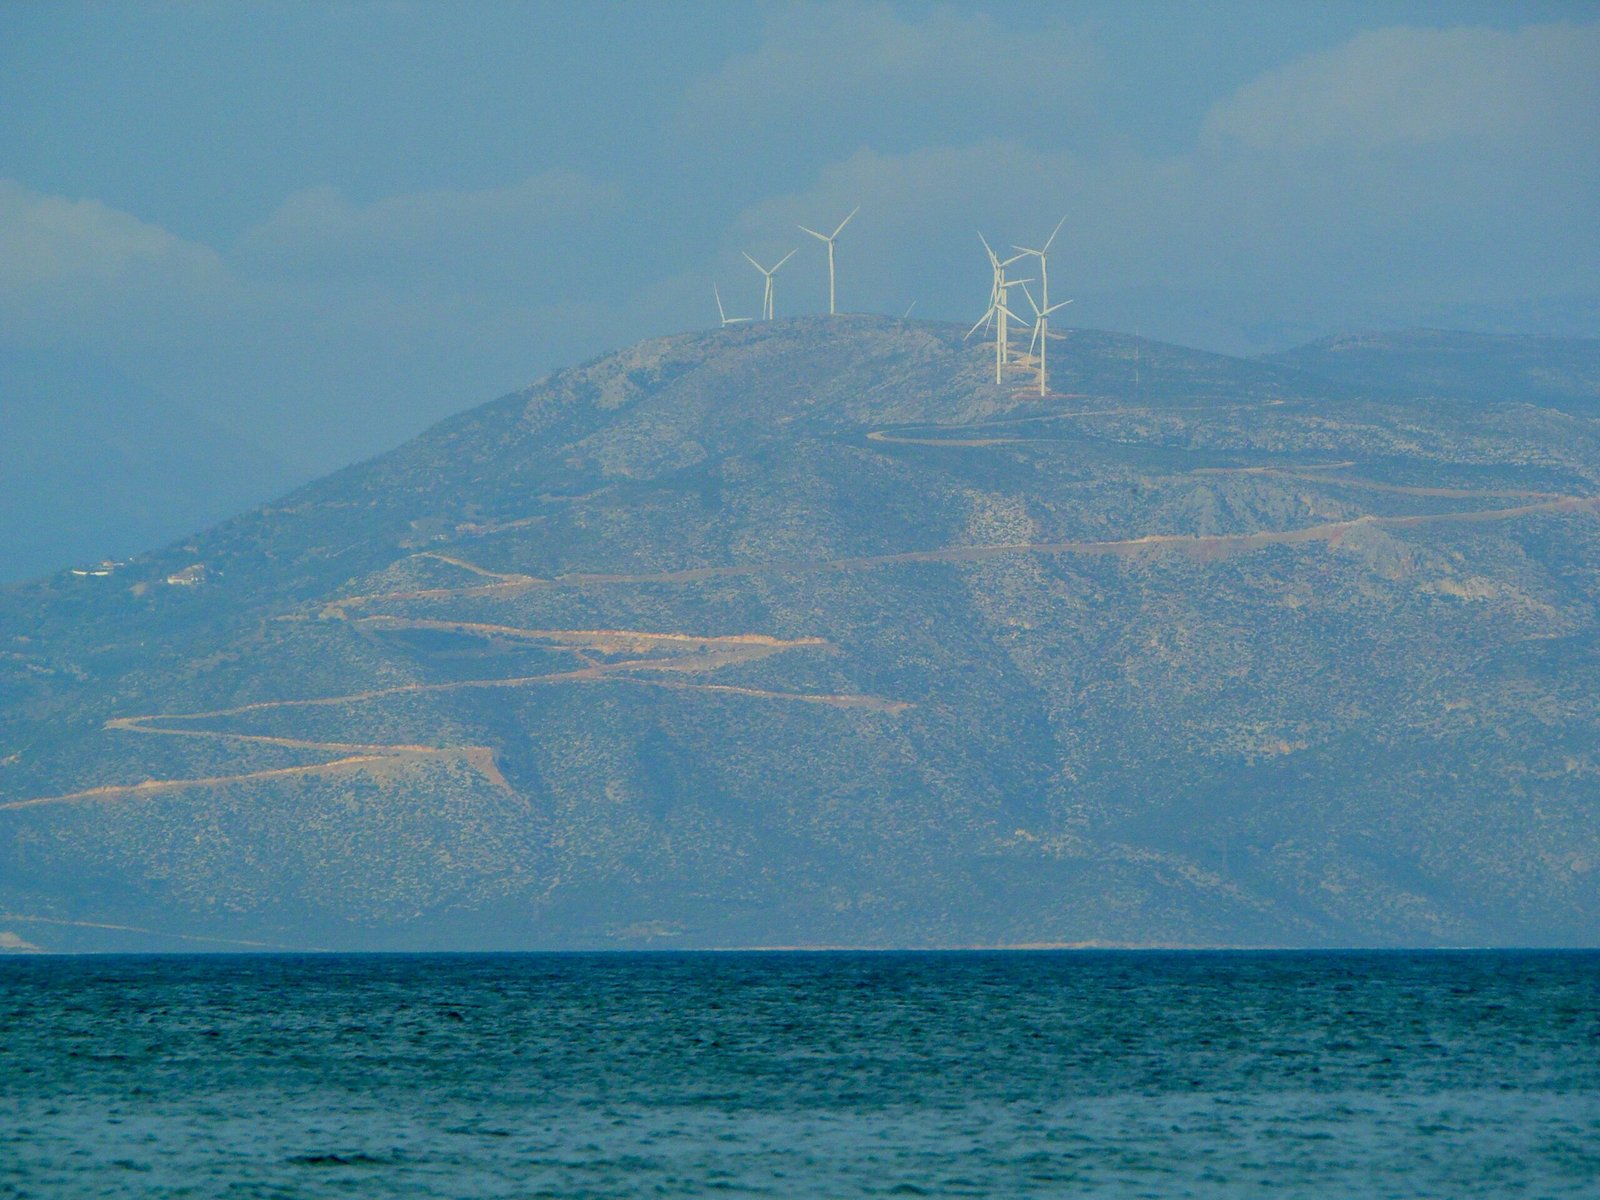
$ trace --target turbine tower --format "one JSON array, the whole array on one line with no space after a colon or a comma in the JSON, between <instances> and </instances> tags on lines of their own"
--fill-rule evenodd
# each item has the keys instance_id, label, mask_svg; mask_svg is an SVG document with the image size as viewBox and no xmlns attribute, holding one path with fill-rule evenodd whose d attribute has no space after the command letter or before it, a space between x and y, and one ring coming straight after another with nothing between
<instances>
[{"instance_id":1,"label":"turbine tower","mask_svg":"<svg viewBox=\"0 0 1600 1200\"><path fill-rule=\"evenodd\" d=\"M996 326L996 383L1000 384L1002 367L1010 361L1009 326L1010 321L1022 322L1022 318L1010 311L1008 304L1009 298L1008 291L1011 286L1022 284L1025 289L1026 280L1008 280L1002 276L999 282L999 300L994 307Z\"/></svg>"},{"instance_id":2,"label":"turbine tower","mask_svg":"<svg viewBox=\"0 0 1600 1200\"><path fill-rule=\"evenodd\" d=\"M1002 369L1009 360L1009 321L1015 320L1019 322L1023 320L1010 310L1007 303L1009 287L1019 281L1007 281L1002 276L997 276L997 282L989 309L969 331L967 337L992 320L996 323L996 342L995 381L998 385L1002 380Z\"/></svg>"},{"instance_id":3,"label":"turbine tower","mask_svg":"<svg viewBox=\"0 0 1600 1200\"><path fill-rule=\"evenodd\" d=\"M1040 396L1047 396L1047 342L1052 337L1060 337L1049 332L1048 325L1049 315L1073 302L1069 299L1048 307L1042 307L1034 301L1030 291L1024 286L1024 292L1035 315L1032 339L1029 348L1030 355L1037 343L1039 351L1038 365L1039 391Z\"/></svg>"},{"instance_id":4,"label":"turbine tower","mask_svg":"<svg viewBox=\"0 0 1600 1200\"><path fill-rule=\"evenodd\" d=\"M798 226L802 231L824 242L827 247L829 282L830 315L836 315L834 242L844 228L859 210L859 204L836 228L831 235L827 235L803 226Z\"/></svg>"},{"instance_id":5,"label":"turbine tower","mask_svg":"<svg viewBox=\"0 0 1600 1200\"><path fill-rule=\"evenodd\" d=\"M764 275L763 319L770 320L774 319L774 292L773 275L798 251L792 250L769 269L764 267L746 252L743 256Z\"/></svg>"},{"instance_id":6,"label":"turbine tower","mask_svg":"<svg viewBox=\"0 0 1600 1200\"><path fill-rule=\"evenodd\" d=\"M720 291L714 282L714 293L718 310L721 327L726 328L731 325L748 322L751 318L743 317L731 317L727 315L720 297Z\"/></svg>"}]
</instances>

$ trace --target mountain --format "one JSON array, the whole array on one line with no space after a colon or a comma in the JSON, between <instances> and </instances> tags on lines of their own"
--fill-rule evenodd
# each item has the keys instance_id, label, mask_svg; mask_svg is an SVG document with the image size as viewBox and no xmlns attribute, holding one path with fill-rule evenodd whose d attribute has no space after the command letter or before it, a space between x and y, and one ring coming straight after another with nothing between
<instances>
[{"instance_id":1,"label":"mountain","mask_svg":"<svg viewBox=\"0 0 1600 1200\"><path fill-rule=\"evenodd\" d=\"M269 454L205 418L171 403L104 363L52 351L0 349L0 471L0 583L27 579L57 569L125 557L212 523L287 488L293 473Z\"/></svg>"},{"instance_id":2,"label":"mountain","mask_svg":"<svg viewBox=\"0 0 1600 1200\"><path fill-rule=\"evenodd\" d=\"M1265 359L1367 389L1376 389L1413 398L1481 402L1525 402L1600 417L1600 339L1527 336L1422 329L1391 333L1373 333L1326 338Z\"/></svg>"},{"instance_id":3,"label":"mountain","mask_svg":"<svg viewBox=\"0 0 1600 1200\"><path fill-rule=\"evenodd\" d=\"M1467 400L1318 374L1288 363L1233 359L1101 332L1074 331L1051 347L1054 393L1041 399L1021 368L994 384L992 350L941 324L823 316L652 340L450 419L402 447L102 576L59 575L0 593L0 931L47 949L273 946L353 948L1090 944L1205 945L1582 944L1600 927L1600 637L1600 427L1585 413L1514 393Z\"/></svg>"}]
</instances>

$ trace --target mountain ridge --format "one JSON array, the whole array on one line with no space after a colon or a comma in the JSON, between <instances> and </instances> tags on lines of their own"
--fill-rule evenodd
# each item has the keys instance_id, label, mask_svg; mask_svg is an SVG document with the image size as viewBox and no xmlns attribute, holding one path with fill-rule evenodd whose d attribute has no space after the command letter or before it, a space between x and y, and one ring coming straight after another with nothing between
<instances>
[{"instance_id":1,"label":"mountain ridge","mask_svg":"<svg viewBox=\"0 0 1600 1200\"><path fill-rule=\"evenodd\" d=\"M1581 681L1593 653L1595 438L1569 415L1511 403L1466 413L1290 368L1076 330L1052 356L1058 393L1040 401L1020 370L996 388L991 354L948 326L854 317L806 319L642 342L440 423L415 440L99 580L55 579L2 594L0 679L0 928L70 946L178 944L193 936L347 948L691 945L1318 944L1582 939L1595 914L1593 704ZM1507 824L1522 829L1510 867L1495 858ZM1506 806L1507 786L1537 796L1536 814ZM93 923L136 925L148 934L93 932Z\"/></svg>"}]
</instances>

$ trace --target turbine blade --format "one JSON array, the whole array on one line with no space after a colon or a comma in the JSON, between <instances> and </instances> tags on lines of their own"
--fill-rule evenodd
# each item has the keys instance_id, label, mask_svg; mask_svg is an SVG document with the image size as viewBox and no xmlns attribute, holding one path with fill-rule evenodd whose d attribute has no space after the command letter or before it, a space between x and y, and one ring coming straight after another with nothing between
<instances>
[{"instance_id":1,"label":"turbine blade","mask_svg":"<svg viewBox=\"0 0 1600 1200\"><path fill-rule=\"evenodd\" d=\"M838 226L833 233L831 237L836 238L843 229L849 222L860 210L859 204Z\"/></svg>"},{"instance_id":2,"label":"turbine blade","mask_svg":"<svg viewBox=\"0 0 1600 1200\"><path fill-rule=\"evenodd\" d=\"M1030 340L1028 354L1032 354L1040 337L1040 331L1041 321L1035 321L1033 328L1033 335Z\"/></svg>"},{"instance_id":3,"label":"turbine blade","mask_svg":"<svg viewBox=\"0 0 1600 1200\"><path fill-rule=\"evenodd\" d=\"M1026 285L1029 281L1020 281L1026 297L1037 318L1043 315L1041 312L1037 303L1032 296L1031 292Z\"/></svg>"},{"instance_id":4,"label":"turbine blade","mask_svg":"<svg viewBox=\"0 0 1600 1200\"><path fill-rule=\"evenodd\" d=\"M994 251L982 233L978 230L978 235L985 249L992 264L998 264L998 259Z\"/></svg>"},{"instance_id":5,"label":"turbine blade","mask_svg":"<svg viewBox=\"0 0 1600 1200\"><path fill-rule=\"evenodd\" d=\"M1074 302L1071 298L1053 305L1046 309L1042 315L1047 315Z\"/></svg>"},{"instance_id":6,"label":"turbine blade","mask_svg":"<svg viewBox=\"0 0 1600 1200\"><path fill-rule=\"evenodd\" d=\"M742 252L744 257L759 271L765 274L766 270L764 267L746 252Z\"/></svg>"},{"instance_id":7,"label":"turbine blade","mask_svg":"<svg viewBox=\"0 0 1600 1200\"><path fill-rule=\"evenodd\" d=\"M1067 218L1065 213L1051 234L1044 244L1043 251L1047 251Z\"/></svg>"},{"instance_id":8,"label":"turbine blade","mask_svg":"<svg viewBox=\"0 0 1600 1200\"><path fill-rule=\"evenodd\" d=\"M778 269L797 253L797 249L793 249L787 254L771 269L771 273L775 274Z\"/></svg>"},{"instance_id":9,"label":"turbine blade","mask_svg":"<svg viewBox=\"0 0 1600 1200\"><path fill-rule=\"evenodd\" d=\"M964 337L964 341L971 336L990 321L996 309L992 305L989 310L977 321Z\"/></svg>"},{"instance_id":10,"label":"turbine blade","mask_svg":"<svg viewBox=\"0 0 1600 1200\"><path fill-rule=\"evenodd\" d=\"M720 320L725 324L727 323L727 317L722 303L720 299L720 291L716 284L714 284L714 293L716 300Z\"/></svg>"},{"instance_id":11,"label":"turbine blade","mask_svg":"<svg viewBox=\"0 0 1600 1200\"><path fill-rule=\"evenodd\" d=\"M797 226L800 230L822 241L827 242L831 240L828 236L804 226Z\"/></svg>"},{"instance_id":12,"label":"turbine blade","mask_svg":"<svg viewBox=\"0 0 1600 1200\"><path fill-rule=\"evenodd\" d=\"M1030 255L1039 257L1043 257L1043 251L1019 245L1013 244L1012 248L1021 252L1025 255Z\"/></svg>"}]
</instances>

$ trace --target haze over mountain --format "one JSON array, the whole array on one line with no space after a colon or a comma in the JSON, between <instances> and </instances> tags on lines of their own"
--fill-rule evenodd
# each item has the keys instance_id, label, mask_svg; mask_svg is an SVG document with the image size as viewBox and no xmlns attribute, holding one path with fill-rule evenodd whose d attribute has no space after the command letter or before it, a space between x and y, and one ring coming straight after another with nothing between
<instances>
[{"instance_id":1,"label":"haze over mountain","mask_svg":"<svg viewBox=\"0 0 1600 1200\"><path fill-rule=\"evenodd\" d=\"M1430 329L1358 334L1323 339L1268 358L1271 362L1301 369L1364 388L1419 399L1463 400L1494 403L1516 398L1600 416L1600 342L1593 338L1506 335Z\"/></svg>"},{"instance_id":2,"label":"haze over mountain","mask_svg":"<svg viewBox=\"0 0 1600 1200\"><path fill-rule=\"evenodd\" d=\"M1040 399L1021 368L994 385L992 351L947 325L856 316L789 320L646 341L452 418L398 449L98 578L62 575L0 592L0 933L45 948L814 945L1590 943L1600 918L1597 589L1600 489L1592 344L1416 335L1311 346L1272 362L1233 359L1111 333L1074 332L1052 349L1054 394Z\"/></svg>"},{"instance_id":3,"label":"haze over mountain","mask_svg":"<svg viewBox=\"0 0 1600 1200\"><path fill-rule=\"evenodd\" d=\"M246 438L157 395L109 365L66 351L0 350L0 583L22 580L66 567L126 556L200 529L286 489L300 474Z\"/></svg>"}]
</instances>

